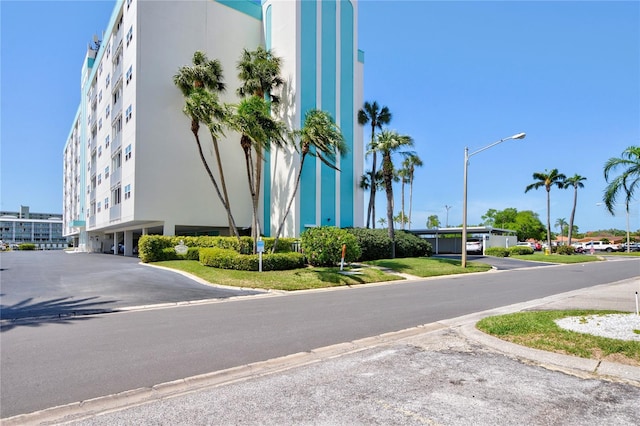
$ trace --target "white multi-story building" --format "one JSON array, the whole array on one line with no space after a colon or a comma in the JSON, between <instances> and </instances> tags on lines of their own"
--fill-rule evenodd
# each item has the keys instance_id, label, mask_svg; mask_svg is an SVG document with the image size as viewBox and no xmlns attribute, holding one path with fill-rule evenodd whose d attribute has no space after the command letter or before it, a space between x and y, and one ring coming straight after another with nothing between
<instances>
[{"instance_id":1,"label":"white multi-story building","mask_svg":"<svg viewBox=\"0 0 640 426\"><path fill-rule=\"evenodd\" d=\"M310 226L362 226L363 195L358 186L363 166L362 128L357 124L357 110L362 104L363 53L357 49L357 2L345 0L292 1L288 0L236 1L211 0L163 2L138 0L119 0L116 4L103 38L90 45L82 69L81 102L64 149L64 234L77 240L77 246L88 251L108 251L119 242L125 245L125 254L130 254L139 236L146 233L168 235L227 234L227 216L201 163L190 127L190 119L182 113L184 99L171 80L181 66L190 65L193 53L198 49L221 62L227 89L221 100L230 103L239 102L235 92L239 84L236 66L243 49L253 50L263 45L282 60L282 76L286 80L281 117L294 128L300 127L308 110L316 108L329 112L340 126L350 150L338 160L339 173L312 157L305 160L301 185L285 227L285 235L294 236ZM273 149L266 157L264 183L261 193L261 229L266 236L275 232L291 193L299 165L299 157L292 148L288 150ZM251 204L239 135L228 130L219 145L233 214L239 228L251 227ZM211 139L205 128L200 134L204 147ZM215 162L211 149L204 149L213 170Z\"/></svg>"}]
</instances>

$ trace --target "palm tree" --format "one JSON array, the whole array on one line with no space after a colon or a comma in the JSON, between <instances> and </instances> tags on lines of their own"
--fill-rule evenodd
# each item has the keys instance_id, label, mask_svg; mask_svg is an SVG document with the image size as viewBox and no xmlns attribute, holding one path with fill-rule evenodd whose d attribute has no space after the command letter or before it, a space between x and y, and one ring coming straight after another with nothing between
<instances>
[{"instance_id":1,"label":"palm tree","mask_svg":"<svg viewBox=\"0 0 640 426\"><path fill-rule=\"evenodd\" d=\"M605 164L604 171L604 177L608 184L605 190L603 200L608 211L613 215L614 213L614 207L618 195L621 191L625 193L625 207L627 218L627 252L630 248L630 235L628 219L629 215L629 204L633 200L635 191L640 187L640 146L630 146L624 150L620 158L611 157ZM610 173L621 167L624 168L621 174L609 182Z\"/></svg>"},{"instance_id":2,"label":"palm tree","mask_svg":"<svg viewBox=\"0 0 640 426\"><path fill-rule=\"evenodd\" d=\"M380 107L376 101L371 103L366 101L362 109L358 111L358 121L360 125L364 125L370 122L371 128L371 141L369 146L369 150L372 154L372 163L371 176L376 176L377 158L377 151L372 149L375 144L375 132L376 128L381 130L383 125L388 124L391 120L392 116L387 106ZM366 227L369 228L371 223L375 229L375 205L376 185L370 185L370 196L367 215Z\"/></svg>"},{"instance_id":3,"label":"palm tree","mask_svg":"<svg viewBox=\"0 0 640 426\"><path fill-rule=\"evenodd\" d=\"M383 130L378 136L374 144L371 148L372 151L376 151L382 153L382 171L384 180L387 199L387 212L388 234L393 243L392 246L392 258L395 258L395 235L393 223L393 190L392 185L394 177L394 166L392 160L392 156L395 152L406 156L411 153L400 150L404 148L413 146L413 139L407 135L400 135L395 131Z\"/></svg>"},{"instance_id":4,"label":"palm tree","mask_svg":"<svg viewBox=\"0 0 640 426\"><path fill-rule=\"evenodd\" d=\"M547 194L547 246L550 253L552 251L551 240L550 208L550 191L553 186L557 186L559 188L563 188L566 177L564 174L559 173L557 169L553 169L547 173L541 173L539 172L533 173L533 178L537 180L536 182L527 186L525 190L525 193L533 189L538 189L543 186L546 190Z\"/></svg>"},{"instance_id":5,"label":"palm tree","mask_svg":"<svg viewBox=\"0 0 640 426\"><path fill-rule=\"evenodd\" d=\"M306 156L310 155L318 158L325 164L335 170L340 171L335 165L336 152L342 155L347 152L347 146L340 130L329 113L315 109L307 112L303 127L297 133L299 138L300 162L297 176L293 191L280 224L275 235L274 244L272 249L272 253L275 251L280 234L284 226L287 217L298 190L304 163ZM309 150L314 147L314 151Z\"/></svg>"},{"instance_id":6,"label":"palm tree","mask_svg":"<svg viewBox=\"0 0 640 426\"><path fill-rule=\"evenodd\" d=\"M226 86L223 82L222 67L218 60L209 60L204 52L196 51L192 59L193 66L182 66L174 76L173 81L183 94L185 98L185 104L183 111L191 120L191 130L195 138L201 160L221 202L227 213L229 225L229 232L239 238L239 234L233 218L218 146L218 137L221 133L222 123L226 122L226 110L219 102L218 94L224 92ZM200 122L204 123L209 130L212 138L222 190L222 194L204 155L201 142L199 136Z\"/></svg>"},{"instance_id":7,"label":"palm tree","mask_svg":"<svg viewBox=\"0 0 640 426\"><path fill-rule=\"evenodd\" d=\"M412 192L415 168L423 166L422 160L415 153L407 156L403 162L403 169L407 171L409 187L409 220L408 225L411 230L412 201Z\"/></svg>"},{"instance_id":8,"label":"palm tree","mask_svg":"<svg viewBox=\"0 0 640 426\"><path fill-rule=\"evenodd\" d=\"M555 223L555 227L556 226L560 228L560 233L561 237L564 237L564 230L567 225L566 219L564 218L558 218Z\"/></svg>"},{"instance_id":9,"label":"palm tree","mask_svg":"<svg viewBox=\"0 0 640 426\"><path fill-rule=\"evenodd\" d=\"M264 107L254 103L250 105L246 103L242 109L246 111L254 110L258 112L257 121L265 121L268 128L264 129L266 134L274 130L277 134L275 140L271 141L277 145L284 145L285 141L283 137L284 128L273 119L269 117L272 106L278 107L280 99L275 92L284 82L280 75L282 59L274 55L272 51L259 47L252 52L244 48L237 66L239 72L238 76L241 81L241 86L237 89L237 93L242 99L253 98L258 98L263 101L266 106L266 115L263 111ZM252 146L256 154L255 162L247 163L253 168L251 194L254 205L254 215L252 223L252 235L254 239L254 247L260 232L260 226L257 214L257 204L260 197L264 152L270 148L270 142L268 137L262 141L249 143L247 139L241 142L246 157L248 153L247 148Z\"/></svg>"},{"instance_id":10,"label":"palm tree","mask_svg":"<svg viewBox=\"0 0 640 426\"><path fill-rule=\"evenodd\" d=\"M573 205L571 214L569 222L568 235L568 245L570 246L572 242L573 228L576 209L577 204L577 200L578 188L583 188L584 186L583 182L588 178L575 174L574 176L567 178L565 182L564 188L574 187L574 192Z\"/></svg>"},{"instance_id":11,"label":"palm tree","mask_svg":"<svg viewBox=\"0 0 640 426\"><path fill-rule=\"evenodd\" d=\"M379 223L381 227L385 227L383 226L386 225L387 221L387 219L386 219L382 217L378 219L378 223Z\"/></svg>"},{"instance_id":12,"label":"palm tree","mask_svg":"<svg viewBox=\"0 0 640 426\"><path fill-rule=\"evenodd\" d=\"M283 147L287 142L287 130L284 123L273 118L270 113L269 105L264 98L254 96L243 100L235 108L234 113L229 116L228 121L230 127L241 134L240 144L245 156L245 165L252 204L252 236L254 240L254 253L256 246L257 239L260 234L260 227L258 219L258 209L261 181L258 167L262 162L262 153L273 145ZM253 151L256 151L256 159L253 158Z\"/></svg>"},{"instance_id":13,"label":"palm tree","mask_svg":"<svg viewBox=\"0 0 640 426\"><path fill-rule=\"evenodd\" d=\"M282 59L275 56L271 50L266 50L262 47L258 47L255 51L243 50L240 61L238 63L237 68L239 72L238 76L242 82L241 86L237 89L237 94L242 98L253 96L264 98L266 96L270 103L276 105L280 103L280 98L274 93L274 89L280 88L284 84L284 80L280 77L280 71Z\"/></svg>"},{"instance_id":14,"label":"palm tree","mask_svg":"<svg viewBox=\"0 0 640 426\"><path fill-rule=\"evenodd\" d=\"M400 223L403 230L404 230L405 226L409 219L405 217L405 184L409 182L408 170L404 166L404 161L403 163L403 167L397 171L397 177L401 183L401 209L399 213L400 220L395 222Z\"/></svg>"}]
</instances>

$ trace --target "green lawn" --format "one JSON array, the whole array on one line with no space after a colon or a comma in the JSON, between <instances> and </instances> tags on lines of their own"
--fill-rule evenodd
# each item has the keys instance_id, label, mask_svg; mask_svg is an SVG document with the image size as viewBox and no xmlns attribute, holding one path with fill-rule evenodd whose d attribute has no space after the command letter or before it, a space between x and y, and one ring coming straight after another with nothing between
<instances>
[{"instance_id":1,"label":"green lawn","mask_svg":"<svg viewBox=\"0 0 640 426\"><path fill-rule=\"evenodd\" d=\"M460 260L437 258L429 258L424 257L420 258L410 258L386 259L364 262L367 264L390 269L399 272L422 277L428 277L457 274L477 272L483 272L491 269L491 266L483 263L475 262L467 262L467 268L462 268Z\"/></svg>"},{"instance_id":2,"label":"green lawn","mask_svg":"<svg viewBox=\"0 0 640 426\"><path fill-rule=\"evenodd\" d=\"M583 255L578 254L574 255L562 255L554 254L546 255L543 253L536 253L529 255L515 255L509 256L514 259L534 261L543 262L564 264L583 263L597 261L602 260L597 257L599 256Z\"/></svg>"},{"instance_id":3,"label":"green lawn","mask_svg":"<svg viewBox=\"0 0 640 426\"><path fill-rule=\"evenodd\" d=\"M634 341L625 341L579 333L563 329L556 325L553 320L571 316L582 316L617 313L612 311L576 310L568 311L546 311L522 312L485 318L477 323L477 328L487 333L504 340L525 346L543 350L593 359L607 359L632 365L640 366L640 342Z\"/></svg>"},{"instance_id":4,"label":"green lawn","mask_svg":"<svg viewBox=\"0 0 640 426\"><path fill-rule=\"evenodd\" d=\"M239 287L281 290L299 290L354 285L395 280L399 280L403 278L372 268L346 268L343 275L338 267L330 268L307 268L285 271L273 271L259 272L228 270L220 269L204 266L196 261L182 260L157 262L152 264L184 271L211 283L215 284Z\"/></svg>"}]
</instances>

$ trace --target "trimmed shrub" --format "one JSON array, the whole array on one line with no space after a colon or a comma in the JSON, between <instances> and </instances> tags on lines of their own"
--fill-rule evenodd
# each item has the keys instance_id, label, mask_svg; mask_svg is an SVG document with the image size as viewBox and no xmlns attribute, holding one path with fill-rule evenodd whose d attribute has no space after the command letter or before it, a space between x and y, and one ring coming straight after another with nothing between
<instances>
[{"instance_id":1,"label":"trimmed shrub","mask_svg":"<svg viewBox=\"0 0 640 426\"><path fill-rule=\"evenodd\" d=\"M346 244L345 262L353 262L360 258L361 254L361 250L357 238L346 230L334 227L319 227L305 230L301 235L301 243L303 252L309 264L313 266L334 266L340 262L342 255L342 245Z\"/></svg>"},{"instance_id":2,"label":"trimmed shrub","mask_svg":"<svg viewBox=\"0 0 640 426\"><path fill-rule=\"evenodd\" d=\"M232 250L238 253L249 254L253 254L253 241L251 237L240 237L240 242L236 237L202 236L195 237L189 236L174 236L142 235L138 241L139 257L145 263L165 260L169 260L163 249L172 249L182 241L188 248L201 248L206 247L228 249ZM293 244L296 240L292 238L281 238L278 242L277 252L282 253L291 252ZM270 251L273 246L274 238L264 238L265 246L265 253ZM198 260L198 253L188 253L184 256L179 258L194 260Z\"/></svg>"},{"instance_id":3,"label":"trimmed shrub","mask_svg":"<svg viewBox=\"0 0 640 426\"><path fill-rule=\"evenodd\" d=\"M565 245L561 245L563 246L558 246L556 249L556 253L562 255L571 255L575 254L575 249L573 246Z\"/></svg>"},{"instance_id":4,"label":"trimmed shrub","mask_svg":"<svg viewBox=\"0 0 640 426\"><path fill-rule=\"evenodd\" d=\"M18 245L18 250L25 251L29 251L36 250L36 245L31 243L22 243Z\"/></svg>"},{"instance_id":5,"label":"trimmed shrub","mask_svg":"<svg viewBox=\"0 0 640 426\"><path fill-rule=\"evenodd\" d=\"M525 246L512 246L508 248L510 254L513 255L530 255L534 253L534 251L531 247Z\"/></svg>"},{"instance_id":6,"label":"trimmed shrub","mask_svg":"<svg viewBox=\"0 0 640 426\"><path fill-rule=\"evenodd\" d=\"M238 253L234 250L218 248L203 248L199 250L199 260L203 265L222 269L227 269L249 271L259 271L259 255L247 255ZM284 252L286 253L263 254L263 271L286 270L300 268L304 266L304 255L294 252Z\"/></svg>"},{"instance_id":7,"label":"trimmed shrub","mask_svg":"<svg viewBox=\"0 0 640 426\"><path fill-rule=\"evenodd\" d=\"M510 253L511 252L507 249L502 247L490 247L485 249L485 255L497 257L508 257Z\"/></svg>"},{"instance_id":8,"label":"trimmed shrub","mask_svg":"<svg viewBox=\"0 0 640 426\"><path fill-rule=\"evenodd\" d=\"M382 229L354 228L348 228L346 231L357 238L361 251L361 255L356 261L365 261L390 258L391 254L391 241L386 230Z\"/></svg>"},{"instance_id":9,"label":"trimmed shrub","mask_svg":"<svg viewBox=\"0 0 640 426\"><path fill-rule=\"evenodd\" d=\"M397 258L412 257L417 257L432 256L432 247L430 243L419 237L409 232L400 230L395 232L396 248L395 254Z\"/></svg>"}]
</instances>

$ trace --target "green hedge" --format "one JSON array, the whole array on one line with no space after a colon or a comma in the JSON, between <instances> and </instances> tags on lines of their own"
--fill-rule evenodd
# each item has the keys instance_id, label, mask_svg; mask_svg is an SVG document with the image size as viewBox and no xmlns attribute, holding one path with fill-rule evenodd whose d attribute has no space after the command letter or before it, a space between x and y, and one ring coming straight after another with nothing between
<instances>
[{"instance_id":1,"label":"green hedge","mask_svg":"<svg viewBox=\"0 0 640 426\"><path fill-rule=\"evenodd\" d=\"M362 254L357 260L364 261L390 258L392 243L387 230L383 229L351 228L346 230L357 238ZM431 244L423 239L407 231L398 230L395 234L396 240L396 258L409 257L417 257L430 256L433 254Z\"/></svg>"},{"instance_id":2,"label":"green hedge","mask_svg":"<svg viewBox=\"0 0 640 426\"><path fill-rule=\"evenodd\" d=\"M535 252L534 251L531 247L527 246L512 246L508 248L510 255L531 255Z\"/></svg>"},{"instance_id":3,"label":"green hedge","mask_svg":"<svg viewBox=\"0 0 640 426\"><path fill-rule=\"evenodd\" d=\"M431 256L433 253L431 244L425 240L409 232L400 230L395 232L396 246L396 258L413 257L418 257Z\"/></svg>"},{"instance_id":4,"label":"green hedge","mask_svg":"<svg viewBox=\"0 0 640 426\"><path fill-rule=\"evenodd\" d=\"M215 248L203 248L199 250L199 260L203 265L222 269L227 269L249 271L259 271L259 255L249 255L241 254L231 249ZM273 253L263 253L262 266L263 271L287 270L301 268L304 266L304 256L300 253L294 252Z\"/></svg>"},{"instance_id":5,"label":"green hedge","mask_svg":"<svg viewBox=\"0 0 640 426\"><path fill-rule=\"evenodd\" d=\"M361 255L356 261L365 261L390 258L391 254L392 242L388 235L387 231L383 229L353 228L348 228L346 231L357 238L361 251Z\"/></svg>"},{"instance_id":6,"label":"green hedge","mask_svg":"<svg viewBox=\"0 0 640 426\"><path fill-rule=\"evenodd\" d=\"M508 257L510 253L511 252L507 249L502 247L490 247L485 249L485 255L497 257Z\"/></svg>"},{"instance_id":7,"label":"green hedge","mask_svg":"<svg viewBox=\"0 0 640 426\"><path fill-rule=\"evenodd\" d=\"M571 255L575 254L575 248L572 246L566 245L557 246L555 251L557 254L564 255Z\"/></svg>"},{"instance_id":8,"label":"green hedge","mask_svg":"<svg viewBox=\"0 0 640 426\"><path fill-rule=\"evenodd\" d=\"M314 266L335 266L341 261L343 244L346 244L345 262L353 262L359 259L361 255L361 250L357 238L346 230L334 227L318 227L305 230L301 235L301 246L308 263Z\"/></svg>"},{"instance_id":9,"label":"green hedge","mask_svg":"<svg viewBox=\"0 0 640 426\"><path fill-rule=\"evenodd\" d=\"M36 249L36 245L31 243L22 243L18 245L18 250L25 251L37 250Z\"/></svg>"},{"instance_id":10,"label":"green hedge","mask_svg":"<svg viewBox=\"0 0 640 426\"><path fill-rule=\"evenodd\" d=\"M143 235L138 242L139 257L144 263L166 260L173 260L166 258L172 256L164 249L171 249L180 244L180 240L187 246L191 248L206 248L204 247L229 249L244 254L249 254L253 252L253 241L251 237L241 237L239 242L236 237L202 236L195 237L189 236L173 236ZM282 238L278 240L277 252L291 252L292 246L296 240L292 238ZM265 246L265 252L270 251L273 246L274 238L264 238ZM185 258L195 260L197 260L197 254L189 253L183 257L176 257L175 259Z\"/></svg>"}]
</instances>

